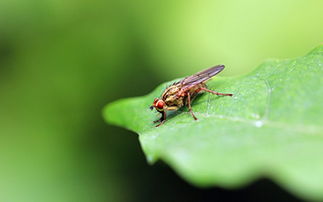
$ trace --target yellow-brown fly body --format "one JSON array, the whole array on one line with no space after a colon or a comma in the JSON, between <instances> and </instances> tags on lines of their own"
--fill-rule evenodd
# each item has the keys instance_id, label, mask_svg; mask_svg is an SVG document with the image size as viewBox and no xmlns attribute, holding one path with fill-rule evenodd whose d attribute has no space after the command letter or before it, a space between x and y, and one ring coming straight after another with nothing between
<instances>
[{"instance_id":1,"label":"yellow-brown fly body","mask_svg":"<svg viewBox=\"0 0 323 202\"><path fill-rule=\"evenodd\" d=\"M207 81L220 72L224 69L224 65L218 65L202 71L195 74L187 77L173 84L166 89L162 94L160 98L155 98L153 103L151 109L155 108L159 112L162 114L162 117L154 122L155 123L160 122L156 127L157 127L163 124L166 120L166 111L174 111L184 106L188 107L189 111L194 119L197 120L197 119L192 110L191 103L194 98L200 93L204 92L208 92L217 95L228 96L232 96L232 94L219 93L208 89L205 83Z\"/></svg>"}]
</instances>

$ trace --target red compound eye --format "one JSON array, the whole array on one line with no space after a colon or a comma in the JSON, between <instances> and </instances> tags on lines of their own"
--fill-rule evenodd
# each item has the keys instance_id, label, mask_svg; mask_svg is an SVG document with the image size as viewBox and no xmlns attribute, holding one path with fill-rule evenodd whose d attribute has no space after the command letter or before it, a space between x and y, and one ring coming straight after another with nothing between
<instances>
[{"instance_id":1,"label":"red compound eye","mask_svg":"<svg viewBox=\"0 0 323 202\"><path fill-rule=\"evenodd\" d=\"M156 103L156 107L160 109L163 109L164 105L164 102L163 101L159 101Z\"/></svg>"}]
</instances>

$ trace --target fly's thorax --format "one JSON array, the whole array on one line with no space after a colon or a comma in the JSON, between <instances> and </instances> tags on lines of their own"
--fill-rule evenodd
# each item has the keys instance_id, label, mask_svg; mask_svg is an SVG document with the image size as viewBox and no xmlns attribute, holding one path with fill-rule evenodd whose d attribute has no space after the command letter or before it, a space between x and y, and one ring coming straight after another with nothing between
<instances>
[{"instance_id":1,"label":"fly's thorax","mask_svg":"<svg viewBox=\"0 0 323 202\"><path fill-rule=\"evenodd\" d=\"M199 89L202 88L206 88L206 84L204 83L199 83L187 89L183 88L184 87L179 85L181 84L176 84L171 86L166 89L162 95L162 98L165 103L168 107L173 106L181 107L185 105L187 102L187 93L189 93L191 97L191 100L193 100L199 92ZM184 95L182 96L178 96L182 94Z\"/></svg>"},{"instance_id":2,"label":"fly's thorax","mask_svg":"<svg viewBox=\"0 0 323 202\"><path fill-rule=\"evenodd\" d=\"M163 95L162 93L162 99L166 102L171 100L169 99L175 98L175 97L179 91L179 87L177 85L173 85L169 87L164 91Z\"/></svg>"},{"instance_id":3,"label":"fly's thorax","mask_svg":"<svg viewBox=\"0 0 323 202\"><path fill-rule=\"evenodd\" d=\"M168 96L165 101L165 102L167 106L167 107L171 107L175 106L179 108L183 106L184 106L185 103L184 100L186 98L182 97Z\"/></svg>"},{"instance_id":4,"label":"fly's thorax","mask_svg":"<svg viewBox=\"0 0 323 202\"><path fill-rule=\"evenodd\" d=\"M178 85L172 85L170 86L166 89L162 95L163 99L165 96L173 95L177 94L177 93L180 89Z\"/></svg>"},{"instance_id":5,"label":"fly's thorax","mask_svg":"<svg viewBox=\"0 0 323 202\"><path fill-rule=\"evenodd\" d=\"M179 85L171 85L166 89L162 95L162 99L164 100L167 106L176 106L180 107L183 106L183 98L177 96L180 89Z\"/></svg>"}]
</instances>

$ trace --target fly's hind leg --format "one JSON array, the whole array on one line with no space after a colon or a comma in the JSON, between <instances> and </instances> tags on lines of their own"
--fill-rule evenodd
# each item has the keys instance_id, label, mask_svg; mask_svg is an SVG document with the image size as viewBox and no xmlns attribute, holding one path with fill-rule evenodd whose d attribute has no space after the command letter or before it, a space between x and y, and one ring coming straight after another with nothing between
<instances>
[{"instance_id":1,"label":"fly's hind leg","mask_svg":"<svg viewBox=\"0 0 323 202\"><path fill-rule=\"evenodd\" d=\"M216 95L227 96L233 96L233 94L228 94L216 92L206 88L204 88L203 87L199 89L198 92L203 91L211 93Z\"/></svg>"},{"instance_id":2,"label":"fly's hind leg","mask_svg":"<svg viewBox=\"0 0 323 202\"><path fill-rule=\"evenodd\" d=\"M190 93L188 93L187 96L187 105L189 109L189 111L195 120L197 120L197 119L192 110L191 104L191 100Z\"/></svg>"}]
</instances>

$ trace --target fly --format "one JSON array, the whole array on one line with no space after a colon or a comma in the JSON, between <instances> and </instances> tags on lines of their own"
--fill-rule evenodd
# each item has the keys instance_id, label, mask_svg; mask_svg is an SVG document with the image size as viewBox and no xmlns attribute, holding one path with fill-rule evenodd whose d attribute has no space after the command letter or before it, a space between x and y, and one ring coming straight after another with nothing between
<instances>
[{"instance_id":1,"label":"fly","mask_svg":"<svg viewBox=\"0 0 323 202\"><path fill-rule=\"evenodd\" d=\"M160 98L155 98L153 103L150 109L156 108L155 109L162 114L161 118L153 122L159 124L155 126L158 127L163 124L166 120L166 111L175 111L184 106L188 107L189 111L194 119L197 120L197 119L192 110L191 103L194 98L200 93L204 92L208 92L216 95L227 96L231 96L234 94L228 94L216 92L208 89L205 83L207 81L219 73L224 69L224 65L219 65L207 69L185 78L179 81L174 83L166 89L163 93Z\"/></svg>"}]
</instances>

